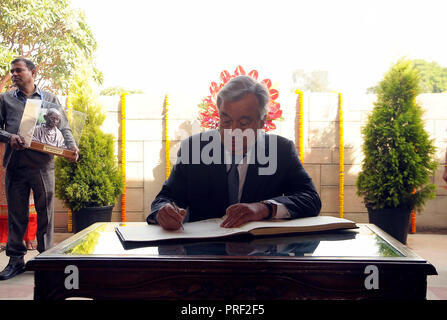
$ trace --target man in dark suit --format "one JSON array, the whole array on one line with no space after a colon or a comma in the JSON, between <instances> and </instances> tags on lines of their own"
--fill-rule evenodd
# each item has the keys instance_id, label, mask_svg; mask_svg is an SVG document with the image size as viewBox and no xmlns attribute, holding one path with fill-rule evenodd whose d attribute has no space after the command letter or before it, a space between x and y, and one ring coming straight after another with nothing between
<instances>
[{"instance_id":1,"label":"man in dark suit","mask_svg":"<svg viewBox=\"0 0 447 320\"><path fill-rule=\"evenodd\" d=\"M24 272L24 256L27 250L23 243L23 239L28 223L30 190L33 190L34 199L37 216L37 251L42 252L51 247L53 243L53 215L54 189L55 185L54 178L54 161L52 155L31 150L25 148L25 139L18 134L27 99L37 99L42 100L42 108L59 107L60 103L54 94L38 89L34 83L36 72L36 67L29 59L18 58L11 62L12 82L19 89L0 95L0 141L7 144L2 166L6 167L5 187L8 205L8 240L6 248L6 255L10 257L9 263L0 274L0 280L6 280ZM67 119L63 118L60 128L68 148L76 152L76 160L78 150L72 135Z\"/></svg>"},{"instance_id":2,"label":"man in dark suit","mask_svg":"<svg viewBox=\"0 0 447 320\"><path fill-rule=\"evenodd\" d=\"M226 216L221 227L238 227L250 221L269 219L291 219L318 215L321 208L321 201L312 180L301 165L293 142L283 137L271 134L266 134L261 130L264 126L269 96L266 87L248 76L239 76L229 81L218 93L217 102L220 118L219 129L201 133L184 140L181 145L177 162L173 168L170 176L153 202L151 212L147 218L147 223L158 223L166 230L177 230L181 228L183 221L193 221Z\"/></svg>"}]
</instances>

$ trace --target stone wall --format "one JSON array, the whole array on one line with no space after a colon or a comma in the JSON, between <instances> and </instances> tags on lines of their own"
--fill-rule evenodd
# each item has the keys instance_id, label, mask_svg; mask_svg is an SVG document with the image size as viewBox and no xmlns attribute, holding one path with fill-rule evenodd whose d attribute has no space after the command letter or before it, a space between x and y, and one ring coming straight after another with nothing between
<instances>
[{"instance_id":1,"label":"stone wall","mask_svg":"<svg viewBox=\"0 0 447 320\"><path fill-rule=\"evenodd\" d=\"M159 191L165 178L165 131L163 113L164 96L128 95L126 99L127 120L126 124L127 190L127 221L143 221L149 211L151 202ZM339 216L339 146L338 95L334 93L305 93L303 101L304 113L304 166L313 179L323 202L322 215ZM366 210L360 198L356 196L355 180L361 167L362 157L361 146L362 142L361 129L366 123L367 115L372 109L376 96L369 94L350 95L346 94L343 98L345 159L345 196L344 217L360 223L368 222ZM200 131L197 115L197 105L202 98L172 93L169 97L169 129L171 164L175 162L179 142L190 135ZM447 144L447 93L440 94L423 94L418 97L418 102L427 111L424 115L427 130L435 141L438 148L437 157L440 163L444 163L444 155ZM447 215L444 208L447 203L447 190L441 187L446 185L442 180L443 165L439 167L432 180L438 185L436 198L428 202L424 211L417 216L417 230L447 230ZM281 93L279 100L284 113L284 121L277 122L277 128L274 132L295 141L298 136L296 122L296 94ZM117 140L116 154L119 155L120 97L100 97L107 117L103 127L104 131L114 134ZM56 231L66 230L67 222L67 211L59 200L57 201L55 220ZM113 221L120 221L121 204L119 200L113 214Z\"/></svg>"}]
</instances>

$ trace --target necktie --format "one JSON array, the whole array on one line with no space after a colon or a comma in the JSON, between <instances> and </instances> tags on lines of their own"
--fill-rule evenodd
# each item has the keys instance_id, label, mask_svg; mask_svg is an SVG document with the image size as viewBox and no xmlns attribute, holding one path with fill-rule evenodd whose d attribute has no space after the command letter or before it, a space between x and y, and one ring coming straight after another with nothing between
<instances>
[{"instance_id":1,"label":"necktie","mask_svg":"<svg viewBox=\"0 0 447 320\"><path fill-rule=\"evenodd\" d=\"M229 205L231 205L239 202L238 198L239 190L239 175L237 167L237 164L232 164L228 173L228 185L229 201Z\"/></svg>"}]
</instances>

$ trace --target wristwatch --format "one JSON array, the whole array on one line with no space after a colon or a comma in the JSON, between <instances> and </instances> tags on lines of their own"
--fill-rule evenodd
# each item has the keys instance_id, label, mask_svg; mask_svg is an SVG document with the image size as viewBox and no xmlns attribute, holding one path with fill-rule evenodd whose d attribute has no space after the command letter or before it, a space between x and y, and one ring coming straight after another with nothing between
<instances>
[{"instance_id":1,"label":"wristwatch","mask_svg":"<svg viewBox=\"0 0 447 320\"><path fill-rule=\"evenodd\" d=\"M266 205L269 211L269 215L265 218L266 220L274 218L276 215L276 211L277 207L276 204L273 203L267 200L265 200L260 202Z\"/></svg>"}]
</instances>

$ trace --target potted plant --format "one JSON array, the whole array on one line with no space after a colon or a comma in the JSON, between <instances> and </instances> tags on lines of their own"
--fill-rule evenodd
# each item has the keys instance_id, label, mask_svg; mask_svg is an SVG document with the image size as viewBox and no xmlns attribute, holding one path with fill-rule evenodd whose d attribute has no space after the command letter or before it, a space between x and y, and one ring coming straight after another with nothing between
<instances>
[{"instance_id":1,"label":"potted plant","mask_svg":"<svg viewBox=\"0 0 447 320\"><path fill-rule=\"evenodd\" d=\"M71 99L73 110L85 113L87 117L79 145L79 158L77 162L70 162L60 157L55 162L55 173L56 183L55 190L56 196L64 202L67 207L71 209L73 220L73 231L78 232L93 223L103 221L111 221L111 213L118 196L122 194L123 186L122 176L117 163L117 158L114 154L114 135L104 133L100 128L105 118L103 114L85 77L76 79L72 91Z\"/></svg>"},{"instance_id":2,"label":"potted plant","mask_svg":"<svg viewBox=\"0 0 447 320\"><path fill-rule=\"evenodd\" d=\"M377 92L377 100L365 126L362 130L364 159L362 163L362 169L356 181L357 194L363 198L368 211L369 221L377 225L403 243L406 243L409 226L409 218L412 210L421 211L426 201L435 197L435 185L431 182L431 178L437 166L434 144L425 130L422 118L423 111L416 101L416 97L419 91L419 75L408 60L399 60L390 70L379 84Z\"/></svg>"}]
</instances>

